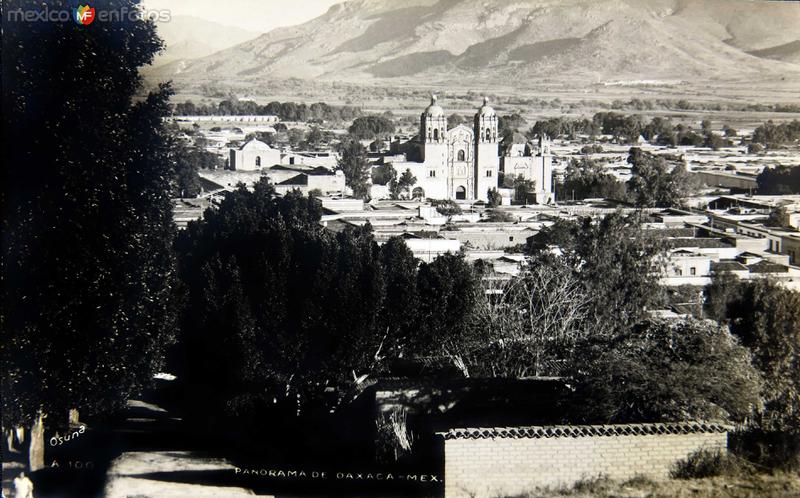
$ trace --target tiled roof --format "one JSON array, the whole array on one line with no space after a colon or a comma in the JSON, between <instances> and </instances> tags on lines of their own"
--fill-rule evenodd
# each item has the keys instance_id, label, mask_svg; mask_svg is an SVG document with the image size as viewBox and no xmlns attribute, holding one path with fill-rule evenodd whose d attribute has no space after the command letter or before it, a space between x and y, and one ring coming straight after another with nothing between
<instances>
[{"instance_id":1,"label":"tiled roof","mask_svg":"<svg viewBox=\"0 0 800 498\"><path fill-rule=\"evenodd\" d=\"M483 439L500 438L529 439L577 437L630 436L706 433L720 433L732 430L733 427L725 424L709 422L677 422L675 423L647 423L639 424L552 426L505 427L483 428L457 428L444 432L438 432L446 439Z\"/></svg>"},{"instance_id":2,"label":"tiled roof","mask_svg":"<svg viewBox=\"0 0 800 498\"><path fill-rule=\"evenodd\" d=\"M710 265L711 269L716 272L729 271L747 271L748 269L746 266L737 261L729 260L723 260L716 262L712 261Z\"/></svg>"},{"instance_id":3,"label":"tiled roof","mask_svg":"<svg viewBox=\"0 0 800 498\"><path fill-rule=\"evenodd\" d=\"M751 273L787 273L789 270L787 266L775 263L770 261L763 260L753 264L747 266Z\"/></svg>"},{"instance_id":4,"label":"tiled roof","mask_svg":"<svg viewBox=\"0 0 800 498\"><path fill-rule=\"evenodd\" d=\"M304 174L299 174L283 181L277 184L280 185L308 185L308 175Z\"/></svg>"}]
</instances>

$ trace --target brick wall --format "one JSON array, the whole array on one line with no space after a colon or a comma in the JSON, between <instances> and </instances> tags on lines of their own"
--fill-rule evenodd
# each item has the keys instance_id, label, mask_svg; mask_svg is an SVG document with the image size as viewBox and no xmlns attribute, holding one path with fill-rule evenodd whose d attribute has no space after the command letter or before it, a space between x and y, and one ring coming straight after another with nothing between
<instances>
[{"instance_id":1,"label":"brick wall","mask_svg":"<svg viewBox=\"0 0 800 498\"><path fill-rule=\"evenodd\" d=\"M441 434L445 437L445 498L488 498L512 496L541 487L555 487L572 484L578 480L603 475L616 479L625 479L638 475L646 475L652 478L666 478L676 461L701 448L724 449L727 445L727 427L718 425L686 424L638 424L621 426L590 426L558 428L478 429L460 429Z\"/></svg>"}]
</instances>

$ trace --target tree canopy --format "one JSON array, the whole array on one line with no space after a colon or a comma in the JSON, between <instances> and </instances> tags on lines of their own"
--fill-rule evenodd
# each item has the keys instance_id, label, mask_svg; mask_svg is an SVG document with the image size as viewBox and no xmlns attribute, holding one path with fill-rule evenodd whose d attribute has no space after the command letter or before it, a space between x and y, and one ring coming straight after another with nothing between
<instances>
[{"instance_id":1,"label":"tree canopy","mask_svg":"<svg viewBox=\"0 0 800 498\"><path fill-rule=\"evenodd\" d=\"M632 177L627 184L637 206L644 207L673 207L680 206L685 198L693 192L694 182L683 164L677 164L670 170L664 158L645 152L635 146L630 151L628 161L632 166Z\"/></svg>"},{"instance_id":2,"label":"tree canopy","mask_svg":"<svg viewBox=\"0 0 800 498\"><path fill-rule=\"evenodd\" d=\"M776 167L765 167L757 177L759 193L764 194L796 194L800 193L800 167L794 166L781 165Z\"/></svg>"},{"instance_id":3,"label":"tree canopy","mask_svg":"<svg viewBox=\"0 0 800 498\"><path fill-rule=\"evenodd\" d=\"M341 143L340 152L341 155L337 164L337 168L342 171L345 177L346 183L352 190L355 197L360 198L366 198L369 192L369 185L368 181L371 175L371 166L367 157L365 148L355 139L351 137Z\"/></svg>"},{"instance_id":4,"label":"tree canopy","mask_svg":"<svg viewBox=\"0 0 800 498\"><path fill-rule=\"evenodd\" d=\"M566 410L572 417L590 423L656 422L692 420L745 420L760 404L760 376L750 363L750 354L724 327L705 321L686 319L681 321L647 320L610 338L590 337L581 343L575 356L576 388L573 402Z\"/></svg>"},{"instance_id":5,"label":"tree canopy","mask_svg":"<svg viewBox=\"0 0 800 498\"><path fill-rule=\"evenodd\" d=\"M351 135L359 139L370 139L386 137L395 131L395 125L393 121L383 116L371 115L356 118L353 122L348 131Z\"/></svg>"},{"instance_id":6,"label":"tree canopy","mask_svg":"<svg viewBox=\"0 0 800 498\"><path fill-rule=\"evenodd\" d=\"M625 184L621 182L613 175L607 172L593 160L584 157L580 159L572 159L566 169L563 182L557 190L562 198L566 199L605 198L621 200L626 199L627 195Z\"/></svg>"},{"instance_id":7,"label":"tree canopy","mask_svg":"<svg viewBox=\"0 0 800 498\"><path fill-rule=\"evenodd\" d=\"M170 187L177 158L174 138L165 128L163 118L169 114L170 88L164 84L142 99L135 98L143 90L138 68L150 63L162 45L153 23L128 16L85 27L72 22L3 23L3 57L11 62L3 67L3 141L3 157L9 190L5 193L3 317L3 426L28 422L41 408L45 413L66 414L71 407L89 415L112 410L149 383L162 364L164 349L172 342L174 270ZM41 8L40 2L17 0L4 3L4 10ZM74 7L69 1L47 2L50 9ZM134 11L138 2L120 0L116 4Z\"/></svg>"},{"instance_id":8,"label":"tree canopy","mask_svg":"<svg viewBox=\"0 0 800 498\"><path fill-rule=\"evenodd\" d=\"M663 269L666 246L658 236L644 229L640 214L625 215L618 211L596 221L586 217L576 221L558 220L550 227L544 229L529 241L527 252L536 258L550 258L554 249L563 256L593 297L589 314L593 319L598 334L609 334L616 330L627 328L643 319L648 309L652 309L661 303L663 298L659 281Z\"/></svg>"},{"instance_id":9,"label":"tree canopy","mask_svg":"<svg viewBox=\"0 0 800 498\"><path fill-rule=\"evenodd\" d=\"M400 238L391 239L379 249L368 225L335 233L320 226L321 204L316 199L293 192L279 198L270 184L262 180L250 191L243 186L227 195L217 211L208 210L201 221L191 223L176 245L181 256L181 275L189 295L182 326L189 385L203 386L194 399L212 403L213 409L243 414L253 403L268 404L274 399L307 412L331 406L324 398L327 387L342 393L355 388L367 377L383 371L398 357L442 358L464 329L460 324L469 318L474 299L474 275L462 256L443 255L431 263L419 263ZM210 361L220 367L213 370L206 368Z\"/></svg>"}]
</instances>

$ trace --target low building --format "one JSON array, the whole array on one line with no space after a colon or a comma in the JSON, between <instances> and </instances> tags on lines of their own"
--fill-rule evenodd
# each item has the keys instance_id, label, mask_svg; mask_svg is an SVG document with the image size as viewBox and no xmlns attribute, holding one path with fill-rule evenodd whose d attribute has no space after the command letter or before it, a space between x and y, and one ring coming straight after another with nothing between
<instances>
[{"instance_id":1,"label":"low building","mask_svg":"<svg viewBox=\"0 0 800 498\"><path fill-rule=\"evenodd\" d=\"M230 149L229 154L229 169L237 171L257 171L264 167L280 164L282 155L280 151L271 147L265 143L253 138L237 149Z\"/></svg>"},{"instance_id":2,"label":"low building","mask_svg":"<svg viewBox=\"0 0 800 498\"><path fill-rule=\"evenodd\" d=\"M505 150L500 159L500 167L506 178L516 179L520 177L534 182L534 190L528 194L535 204L548 204L554 201L552 170L552 154L549 140L545 137L539 137L536 142L531 142L521 135L516 133L511 136L509 144L505 145Z\"/></svg>"},{"instance_id":3,"label":"low building","mask_svg":"<svg viewBox=\"0 0 800 498\"><path fill-rule=\"evenodd\" d=\"M438 232L426 231L420 232L406 232L401 235L409 249L410 249L415 257L425 262L431 262L439 256L448 253L454 254L459 252L461 248L461 244L458 240L443 238Z\"/></svg>"},{"instance_id":4,"label":"low building","mask_svg":"<svg viewBox=\"0 0 800 498\"><path fill-rule=\"evenodd\" d=\"M662 279L663 284L672 286L685 285L695 285L702 286L710 283L711 269L711 265L712 259L709 255L686 249L678 249L672 251L668 257L669 262L667 267L666 274Z\"/></svg>"}]
</instances>

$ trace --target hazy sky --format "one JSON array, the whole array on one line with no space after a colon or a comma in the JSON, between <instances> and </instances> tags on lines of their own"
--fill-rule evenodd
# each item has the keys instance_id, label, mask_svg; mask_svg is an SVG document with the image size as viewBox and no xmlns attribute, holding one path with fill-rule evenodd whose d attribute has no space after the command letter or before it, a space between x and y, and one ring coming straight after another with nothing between
<instances>
[{"instance_id":1,"label":"hazy sky","mask_svg":"<svg viewBox=\"0 0 800 498\"><path fill-rule=\"evenodd\" d=\"M142 0L143 5L149 9L170 9L173 15L190 15L227 25L236 26L253 31L266 32L276 27L294 25L307 21L322 14L332 5L343 0Z\"/></svg>"}]
</instances>

